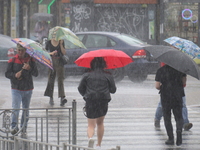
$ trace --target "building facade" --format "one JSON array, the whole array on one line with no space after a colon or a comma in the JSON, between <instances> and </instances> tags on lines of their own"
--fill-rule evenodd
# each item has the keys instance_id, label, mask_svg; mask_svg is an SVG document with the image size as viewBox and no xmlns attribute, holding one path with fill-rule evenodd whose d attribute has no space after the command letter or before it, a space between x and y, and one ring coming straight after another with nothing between
<instances>
[{"instance_id":1,"label":"building facade","mask_svg":"<svg viewBox=\"0 0 200 150\"><path fill-rule=\"evenodd\" d=\"M199 0L5 0L0 0L0 13L4 15L0 15L0 33L8 35L12 37L26 37L34 40L34 27L37 21L31 18L34 13L41 12L49 13L53 14L53 21L49 22L50 26L53 27L57 25L70 28L73 32L86 31L108 31L124 33L128 34L144 41L150 44L165 44L162 40L171 36L178 36L192 41L200 46L200 32L199 28L200 10L200 4Z\"/></svg>"}]
</instances>

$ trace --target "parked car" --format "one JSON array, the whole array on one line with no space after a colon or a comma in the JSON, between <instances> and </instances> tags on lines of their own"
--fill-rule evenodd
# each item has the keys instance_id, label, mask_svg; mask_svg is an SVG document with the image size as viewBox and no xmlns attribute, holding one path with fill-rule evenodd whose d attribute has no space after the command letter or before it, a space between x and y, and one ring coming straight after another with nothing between
<instances>
[{"instance_id":1,"label":"parked car","mask_svg":"<svg viewBox=\"0 0 200 150\"><path fill-rule=\"evenodd\" d=\"M146 80L148 74L157 72L156 71L160 65L157 61L153 59L149 52L145 51L142 47L147 46L147 44L140 40L129 35L119 33L111 32L103 32L95 31L93 32L82 32L76 33L76 34L83 43L87 48L87 49L80 48L69 42L67 43L68 49L66 49L66 53L69 57L70 61L69 64L65 65L65 74L68 75L80 75L89 69L83 67L79 67L74 63L76 59L86 52L101 49L110 49L121 50L130 56L133 60L133 62L124 67L115 69L108 70L114 75L115 81L119 81L121 80L127 75L131 81L136 82L141 82L145 80Z\"/></svg>"},{"instance_id":2,"label":"parked car","mask_svg":"<svg viewBox=\"0 0 200 150\"><path fill-rule=\"evenodd\" d=\"M14 57L16 53L16 49L17 45L13 42L11 40L12 38L8 36L1 34L0 35L0 68L2 73L4 73L6 71L7 63L10 58Z\"/></svg>"}]
</instances>

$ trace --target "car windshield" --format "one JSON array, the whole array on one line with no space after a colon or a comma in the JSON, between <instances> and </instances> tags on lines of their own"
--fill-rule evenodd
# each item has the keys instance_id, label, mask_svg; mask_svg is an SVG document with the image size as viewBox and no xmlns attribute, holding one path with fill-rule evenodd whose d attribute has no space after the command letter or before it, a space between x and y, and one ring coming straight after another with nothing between
<instances>
[{"instance_id":1,"label":"car windshield","mask_svg":"<svg viewBox=\"0 0 200 150\"><path fill-rule=\"evenodd\" d=\"M146 44L146 43L134 37L127 35L121 34L117 36L118 38L127 43L133 45L137 44L138 45L142 45Z\"/></svg>"},{"instance_id":2,"label":"car windshield","mask_svg":"<svg viewBox=\"0 0 200 150\"><path fill-rule=\"evenodd\" d=\"M8 47L8 46L11 47L16 47L16 43L15 43L12 41L10 40L12 39L4 36L0 36L0 44L1 46Z\"/></svg>"}]
</instances>

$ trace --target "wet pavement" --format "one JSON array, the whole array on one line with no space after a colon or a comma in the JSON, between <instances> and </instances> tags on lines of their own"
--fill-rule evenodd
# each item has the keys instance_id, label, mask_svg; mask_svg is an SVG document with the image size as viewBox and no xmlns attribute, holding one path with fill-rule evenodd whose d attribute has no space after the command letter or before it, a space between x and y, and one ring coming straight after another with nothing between
<instances>
[{"instance_id":1,"label":"wet pavement","mask_svg":"<svg viewBox=\"0 0 200 150\"><path fill-rule=\"evenodd\" d=\"M126 78L121 82L117 84L117 93L112 95L112 100L109 104L109 109L105 119L105 131L102 143L102 149L107 149L120 145L122 150L143 149L161 150L176 149L192 150L200 149L200 91L199 93L200 85L200 81L188 76L187 85L185 89L188 112L190 122L192 122L194 126L190 131L183 131L183 143L180 147L175 145L171 146L165 145L164 143L167 138L163 120L161 122L161 129L154 129L154 115L159 99L158 91L154 87L155 83L154 79L155 75L150 75L144 83L132 83ZM83 114L82 109L84 102L77 90L77 87L81 77L69 77L65 79L65 90L68 101L67 106L71 106L73 98L77 101L77 145L87 146L87 122L86 118ZM40 79L34 78L34 83L35 87L31 102L31 108L47 108L52 107L48 105L49 100L48 97L43 96L47 81L47 78ZM1 75L0 80L0 99L1 103L0 108L11 108L10 81ZM54 96L55 103L54 107L59 107L60 101L57 97L58 96L57 87L57 83L55 83ZM29 138L33 138L31 133L31 129L34 124L30 120L28 130ZM175 138L176 139L175 129L176 129L174 118L172 118ZM94 140L97 141L95 132ZM55 112L55 116L58 115L59 112Z\"/></svg>"}]
</instances>

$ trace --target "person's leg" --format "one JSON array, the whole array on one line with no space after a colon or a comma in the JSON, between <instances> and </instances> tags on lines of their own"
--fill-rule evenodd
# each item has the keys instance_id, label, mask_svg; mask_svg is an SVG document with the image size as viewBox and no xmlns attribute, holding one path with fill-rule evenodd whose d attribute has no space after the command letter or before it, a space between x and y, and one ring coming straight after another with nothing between
<instances>
[{"instance_id":1,"label":"person's leg","mask_svg":"<svg viewBox=\"0 0 200 150\"><path fill-rule=\"evenodd\" d=\"M183 98L182 96L183 104L182 111L183 123L183 127L185 131L187 131L192 128L193 124L189 122L188 115L188 113L186 105L186 100L185 95Z\"/></svg>"},{"instance_id":2,"label":"person's leg","mask_svg":"<svg viewBox=\"0 0 200 150\"><path fill-rule=\"evenodd\" d=\"M58 97L62 97L60 98L65 97L64 86L64 67L62 66L58 66L57 70L57 74L58 88L58 94L59 92Z\"/></svg>"},{"instance_id":3,"label":"person's leg","mask_svg":"<svg viewBox=\"0 0 200 150\"><path fill-rule=\"evenodd\" d=\"M155 115L155 119L160 121L163 115L161 102L161 98L160 100L157 107Z\"/></svg>"},{"instance_id":4,"label":"person's leg","mask_svg":"<svg viewBox=\"0 0 200 150\"><path fill-rule=\"evenodd\" d=\"M49 97L53 98L54 86L56 74L56 71L54 70L49 69L48 78L47 86L45 91L44 96L49 96Z\"/></svg>"},{"instance_id":5,"label":"person's leg","mask_svg":"<svg viewBox=\"0 0 200 150\"><path fill-rule=\"evenodd\" d=\"M154 124L154 125L156 128L160 128L160 121L163 115L161 101L161 97L157 107L155 115Z\"/></svg>"},{"instance_id":6,"label":"person's leg","mask_svg":"<svg viewBox=\"0 0 200 150\"><path fill-rule=\"evenodd\" d=\"M175 118L176 123L176 127L177 137L176 143L178 146L182 144L182 130L183 124L182 109L182 104L177 106L176 105L173 109L173 113Z\"/></svg>"},{"instance_id":7,"label":"person's leg","mask_svg":"<svg viewBox=\"0 0 200 150\"><path fill-rule=\"evenodd\" d=\"M88 126L87 133L89 141L88 143L88 147L89 147L93 148L94 142L94 140L92 138L95 132L96 123L96 119L89 119L88 117Z\"/></svg>"},{"instance_id":8,"label":"person's leg","mask_svg":"<svg viewBox=\"0 0 200 150\"><path fill-rule=\"evenodd\" d=\"M183 120L182 113L182 107L178 106L176 106L173 108L173 112L176 123L176 126L177 130L182 131Z\"/></svg>"},{"instance_id":9,"label":"person's leg","mask_svg":"<svg viewBox=\"0 0 200 150\"><path fill-rule=\"evenodd\" d=\"M100 146L101 148L101 144L104 133L104 120L105 116L101 116L103 117L97 118L97 137L98 141L97 146Z\"/></svg>"},{"instance_id":10,"label":"person's leg","mask_svg":"<svg viewBox=\"0 0 200 150\"><path fill-rule=\"evenodd\" d=\"M13 89L11 90L12 96L12 108L15 109L20 109L21 102L22 98L20 92L20 91ZM11 121L12 119L11 123L11 127L14 128L15 128L15 127L17 124L18 119L19 115L19 110L13 110L13 112L11 116Z\"/></svg>"},{"instance_id":11,"label":"person's leg","mask_svg":"<svg viewBox=\"0 0 200 150\"><path fill-rule=\"evenodd\" d=\"M184 124L189 123L188 117L188 113L186 105L186 100L185 96L183 97L182 98L183 104L182 111L182 115Z\"/></svg>"},{"instance_id":12,"label":"person's leg","mask_svg":"<svg viewBox=\"0 0 200 150\"><path fill-rule=\"evenodd\" d=\"M58 63L57 71L57 75L58 79L57 77L58 85L58 97L60 97L60 106L64 106L65 104L66 102L67 104L67 99L65 98L64 83L64 77L65 79L64 70L64 66L59 64Z\"/></svg>"},{"instance_id":13,"label":"person's leg","mask_svg":"<svg viewBox=\"0 0 200 150\"><path fill-rule=\"evenodd\" d=\"M88 117L88 127L87 132L88 138L92 138L95 132L96 123L96 119L89 119Z\"/></svg>"},{"instance_id":14,"label":"person's leg","mask_svg":"<svg viewBox=\"0 0 200 150\"><path fill-rule=\"evenodd\" d=\"M32 90L30 91L22 91L22 107L23 109L28 108L29 108L32 95ZM29 110L27 110L26 113L26 117L25 130L27 128L27 124L29 119ZM24 119L25 115L24 117L25 111L23 111L21 121L21 126L19 127L22 127L24 122Z\"/></svg>"},{"instance_id":15,"label":"person's leg","mask_svg":"<svg viewBox=\"0 0 200 150\"><path fill-rule=\"evenodd\" d=\"M161 98L161 102L163 111L163 115L165 127L167 132L168 138L168 140L164 143L168 145L173 145L174 143L173 127L171 121L171 101L174 100L170 98L172 97L162 96Z\"/></svg>"},{"instance_id":16,"label":"person's leg","mask_svg":"<svg viewBox=\"0 0 200 150\"><path fill-rule=\"evenodd\" d=\"M171 109L169 108L164 108L164 105L163 107L163 112L164 122L167 133L168 136L170 140L174 139L173 133L173 129L171 121Z\"/></svg>"},{"instance_id":17,"label":"person's leg","mask_svg":"<svg viewBox=\"0 0 200 150\"><path fill-rule=\"evenodd\" d=\"M49 67L48 74L48 79L47 86L45 91L44 96L49 96L50 98L49 104L52 106L54 105L53 96L54 90L54 86L56 74L56 70L54 69L55 70L51 70ZM54 63L54 58L53 60L53 65Z\"/></svg>"}]
</instances>

